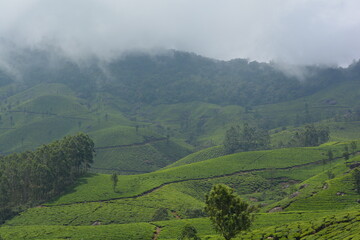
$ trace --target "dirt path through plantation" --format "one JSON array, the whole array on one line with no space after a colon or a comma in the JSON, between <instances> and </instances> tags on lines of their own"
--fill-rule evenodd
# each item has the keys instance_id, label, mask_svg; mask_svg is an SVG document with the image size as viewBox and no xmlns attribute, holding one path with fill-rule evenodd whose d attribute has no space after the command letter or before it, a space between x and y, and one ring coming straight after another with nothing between
<instances>
[{"instance_id":1,"label":"dirt path through plantation","mask_svg":"<svg viewBox=\"0 0 360 240\"><path fill-rule=\"evenodd\" d=\"M157 240L159 236L159 235L161 232L161 227L157 226L156 227L153 238L151 239L156 240Z\"/></svg>"}]
</instances>

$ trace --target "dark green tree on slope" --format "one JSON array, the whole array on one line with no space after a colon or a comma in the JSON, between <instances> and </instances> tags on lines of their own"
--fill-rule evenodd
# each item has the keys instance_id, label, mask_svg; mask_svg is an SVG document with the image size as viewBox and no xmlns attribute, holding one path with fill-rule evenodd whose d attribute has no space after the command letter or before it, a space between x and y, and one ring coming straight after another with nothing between
<instances>
[{"instance_id":1,"label":"dark green tree on slope","mask_svg":"<svg viewBox=\"0 0 360 240\"><path fill-rule=\"evenodd\" d=\"M115 171L111 176L111 179L113 187L113 191L115 192L118 182L118 175Z\"/></svg>"},{"instance_id":2,"label":"dark green tree on slope","mask_svg":"<svg viewBox=\"0 0 360 240\"><path fill-rule=\"evenodd\" d=\"M205 204L206 202L205 210L209 216L215 230L223 236L227 240L229 240L233 238L242 231L249 229L251 225L253 220L252 213L256 208L249 206L246 202L242 201L240 197L234 194L234 190L226 185L220 184L214 185L209 194L206 195Z\"/></svg>"}]
</instances>

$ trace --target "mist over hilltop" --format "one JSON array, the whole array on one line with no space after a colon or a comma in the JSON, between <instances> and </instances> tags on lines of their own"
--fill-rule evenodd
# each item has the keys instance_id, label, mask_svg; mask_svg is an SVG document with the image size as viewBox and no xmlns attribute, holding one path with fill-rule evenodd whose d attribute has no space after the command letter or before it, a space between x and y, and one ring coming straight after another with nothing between
<instances>
[{"instance_id":1,"label":"mist over hilltop","mask_svg":"<svg viewBox=\"0 0 360 240\"><path fill-rule=\"evenodd\" d=\"M246 58L259 61L273 61L298 65L324 64L329 65L347 65L360 57L360 31L359 2L355 0L343 1L338 0L302 1L283 1L279 0L261 1L243 1L229 0L225 1L205 0L196 1L182 0L169 1L165 0L144 1L140 0L131 1L127 0L118 1L112 0L81 0L73 1L18 0L1 2L0 7L3 13L0 18L0 34L2 41L0 48L1 62L6 65L9 42L20 48L42 49L47 48L57 49L71 58L77 60L96 56L102 59L108 60L133 50L148 52L157 52L161 49L171 49L194 52L208 57L225 60L236 58Z\"/></svg>"},{"instance_id":2,"label":"mist over hilltop","mask_svg":"<svg viewBox=\"0 0 360 240\"><path fill-rule=\"evenodd\" d=\"M131 103L160 104L168 104L200 101L224 105L234 104L244 106L252 106L287 101L312 94L319 90L344 81L358 79L358 62L347 68L319 66L317 65L297 67L289 70L275 63L258 62L245 59L236 59L225 61L208 58L192 53L170 50L152 54L141 52L128 52L106 61L95 56L79 61L74 61L61 51L44 50L24 48L13 52L7 63L7 68L2 68L0 80L1 84L7 84L12 81L20 83L27 87L31 87L41 83L62 83L74 90L80 98L93 99L100 92L113 95Z\"/></svg>"}]
</instances>

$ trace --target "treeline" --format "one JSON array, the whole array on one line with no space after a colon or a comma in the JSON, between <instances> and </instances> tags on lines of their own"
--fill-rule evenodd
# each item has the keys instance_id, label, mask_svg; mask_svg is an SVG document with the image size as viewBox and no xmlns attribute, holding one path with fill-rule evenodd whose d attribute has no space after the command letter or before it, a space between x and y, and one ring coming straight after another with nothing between
<instances>
[{"instance_id":1,"label":"treeline","mask_svg":"<svg viewBox=\"0 0 360 240\"><path fill-rule=\"evenodd\" d=\"M270 142L270 137L267 131L263 129L255 127L251 127L246 122L242 127L238 126L233 126L226 131L224 142L225 151L229 154L237 152L268 149Z\"/></svg>"},{"instance_id":2,"label":"treeline","mask_svg":"<svg viewBox=\"0 0 360 240\"><path fill-rule=\"evenodd\" d=\"M328 141L330 136L330 132L328 127L324 127L320 126L317 127L311 124L312 125L307 125L302 129L298 131L296 131L292 138L289 142L288 145L294 147L306 147L317 146Z\"/></svg>"},{"instance_id":3,"label":"treeline","mask_svg":"<svg viewBox=\"0 0 360 240\"><path fill-rule=\"evenodd\" d=\"M66 188L74 183L78 177L84 175L90 167L93 162L94 144L88 135L80 133L74 136L67 136L60 140L41 146L34 151L29 151L21 153L16 153L9 155L0 157L0 223L21 209L27 208L48 200L63 193Z\"/></svg>"}]
</instances>

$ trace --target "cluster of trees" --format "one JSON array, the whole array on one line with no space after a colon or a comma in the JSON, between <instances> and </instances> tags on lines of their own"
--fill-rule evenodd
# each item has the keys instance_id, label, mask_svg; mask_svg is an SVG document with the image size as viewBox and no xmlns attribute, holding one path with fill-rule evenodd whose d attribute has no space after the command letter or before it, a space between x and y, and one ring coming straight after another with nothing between
<instances>
[{"instance_id":1,"label":"cluster of trees","mask_svg":"<svg viewBox=\"0 0 360 240\"><path fill-rule=\"evenodd\" d=\"M242 128L239 126L233 126L226 131L224 142L224 146L227 153L230 154L235 152L246 151L258 150L267 149L270 143L270 137L268 131L266 130L255 127L250 127L246 122Z\"/></svg>"},{"instance_id":2,"label":"cluster of trees","mask_svg":"<svg viewBox=\"0 0 360 240\"><path fill-rule=\"evenodd\" d=\"M317 127L311 124L312 125L306 125L305 128L295 132L294 136L292 138L289 143L290 146L308 147L313 146L317 146L328 141L330 136L330 133L329 128L321 126Z\"/></svg>"},{"instance_id":3,"label":"cluster of trees","mask_svg":"<svg viewBox=\"0 0 360 240\"><path fill-rule=\"evenodd\" d=\"M30 207L52 198L64 192L67 187L75 182L77 178L85 174L93 161L94 147L94 143L87 134L80 133L74 136L67 136L60 140L41 146L34 151L29 151L21 153L16 153L9 155L0 157L0 222L12 215L12 213L27 207Z\"/></svg>"}]
</instances>

